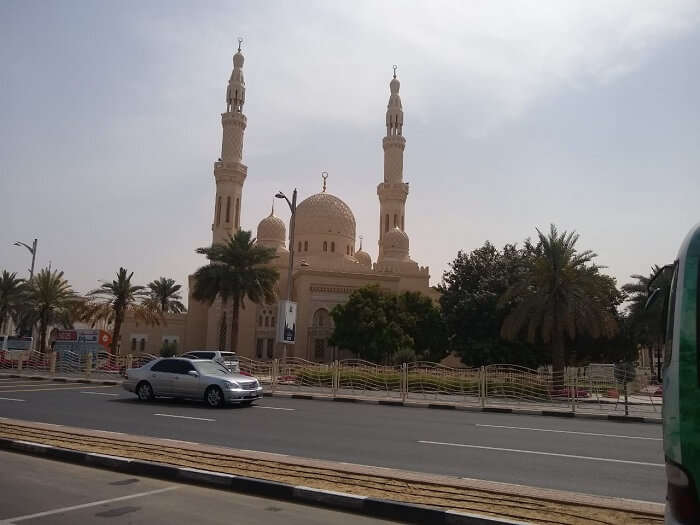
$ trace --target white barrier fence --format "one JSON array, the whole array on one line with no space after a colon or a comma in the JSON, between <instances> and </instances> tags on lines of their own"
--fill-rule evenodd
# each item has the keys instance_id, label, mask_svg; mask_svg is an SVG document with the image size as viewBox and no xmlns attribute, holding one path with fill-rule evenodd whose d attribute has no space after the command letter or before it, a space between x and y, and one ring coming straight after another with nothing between
<instances>
[{"instance_id":1,"label":"white barrier fence","mask_svg":"<svg viewBox=\"0 0 700 525\"><path fill-rule=\"evenodd\" d=\"M439 403L454 403L492 408L520 406L550 408L567 411L618 411L661 414L661 389L651 384L648 377L638 372L624 382L615 372L613 365L592 365L580 368L567 368L564 373L555 374L544 368L536 370L514 365L500 364L471 368L452 368L430 362L416 362L397 365L383 365L357 359L342 360L329 363L317 363L294 357L281 360L261 361L240 357L240 372L258 378L268 391L307 392L334 397L355 396L404 401L417 400ZM106 353L80 355L69 352L43 354L33 352L0 352L0 371L119 379L127 368L140 367L158 357L150 354L116 356Z\"/></svg>"}]
</instances>

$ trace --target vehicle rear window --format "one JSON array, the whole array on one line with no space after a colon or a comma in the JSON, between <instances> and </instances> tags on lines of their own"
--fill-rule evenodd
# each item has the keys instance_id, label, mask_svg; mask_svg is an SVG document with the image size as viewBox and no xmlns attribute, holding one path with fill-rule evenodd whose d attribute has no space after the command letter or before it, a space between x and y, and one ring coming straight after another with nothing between
<instances>
[{"instance_id":1,"label":"vehicle rear window","mask_svg":"<svg viewBox=\"0 0 700 525\"><path fill-rule=\"evenodd\" d=\"M197 357L197 358L206 359L212 359L216 356L214 352L192 352L191 354Z\"/></svg>"},{"instance_id":2,"label":"vehicle rear window","mask_svg":"<svg viewBox=\"0 0 700 525\"><path fill-rule=\"evenodd\" d=\"M222 352L221 355L223 359L230 361L238 361L238 357L236 353L230 352Z\"/></svg>"}]
</instances>

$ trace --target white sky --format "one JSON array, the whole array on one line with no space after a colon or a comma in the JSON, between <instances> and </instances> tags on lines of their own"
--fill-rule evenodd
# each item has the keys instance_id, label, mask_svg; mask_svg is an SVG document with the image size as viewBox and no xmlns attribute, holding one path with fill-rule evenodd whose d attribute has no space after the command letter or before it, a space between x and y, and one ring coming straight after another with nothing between
<instances>
[{"instance_id":1,"label":"white sky","mask_svg":"<svg viewBox=\"0 0 700 525\"><path fill-rule=\"evenodd\" d=\"M7 1L0 4L0 195L0 267L25 274L30 254L10 244L39 237L38 266L60 267L78 290L87 291L125 265L142 284L163 274L183 283L204 260L193 249L210 244L214 189L213 162L220 155L220 118L237 35L244 37L247 130L243 159L250 169L244 189L242 225L252 231L268 212L274 192L298 187L302 198L321 190L321 171L329 171L328 190L352 206L365 249L376 259L378 216L376 186L382 179L384 120L392 64L398 64L405 115L405 180L410 183L406 220L414 260L430 266L433 285L459 250L473 250L489 240L498 246L520 241L552 223L581 233L580 249L593 249L618 281L672 260L684 235L700 218L698 199L700 187L700 73L700 2L590 1L576 2L183 2L63 2ZM278 214L286 219L289 212L277 205Z\"/></svg>"}]
</instances>

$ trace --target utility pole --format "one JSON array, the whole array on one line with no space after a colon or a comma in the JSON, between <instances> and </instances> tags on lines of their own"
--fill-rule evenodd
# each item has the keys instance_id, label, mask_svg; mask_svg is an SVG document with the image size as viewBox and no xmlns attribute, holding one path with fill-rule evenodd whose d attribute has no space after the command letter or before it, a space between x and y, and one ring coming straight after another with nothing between
<instances>
[{"instance_id":1,"label":"utility pole","mask_svg":"<svg viewBox=\"0 0 700 525\"><path fill-rule=\"evenodd\" d=\"M291 302L292 286L292 278L294 259L294 241L295 219L297 200L297 190L296 187L293 191L291 203L290 201L283 192L279 191L275 196L276 198L283 199L287 202L291 212L289 239L289 256L287 291L286 300ZM288 343L283 342L284 346L283 355L283 362L286 363L287 353L287 347ZM279 322L282 322L280 318Z\"/></svg>"}]
</instances>

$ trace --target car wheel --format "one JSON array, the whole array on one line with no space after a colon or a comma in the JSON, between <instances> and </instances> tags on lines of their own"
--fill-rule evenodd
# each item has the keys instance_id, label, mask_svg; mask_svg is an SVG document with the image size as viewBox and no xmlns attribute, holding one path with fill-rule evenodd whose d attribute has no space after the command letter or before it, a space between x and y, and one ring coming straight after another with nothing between
<instances>
[{"instance_id":1,"label":"car wheel","mask_svg":"<svg viewBox=\"0 0 700 525\"><path fill-rule=\"evenodd\" d=\"M146 381L142 381L137 385L136 390L137 395L140 401L151 401L154 397L153 390L150 384Z\"/></svg>"},{"instance_id":2,"label":"car wheel","mask_svg":"<svg viewBox=\"0 0 700 525\"><path fill-rule=\"evenodd\" d=\"M205 400L208 405L213 408L217 408L223 406L224 402L224 396L222 390L217 386L209 386L205 392Z\"/></svg>"}]
</instances>

